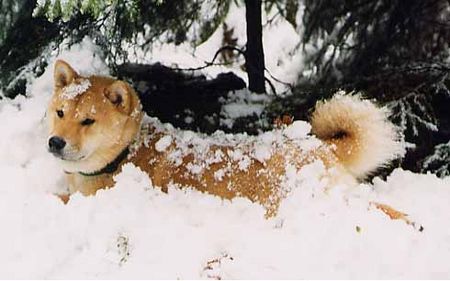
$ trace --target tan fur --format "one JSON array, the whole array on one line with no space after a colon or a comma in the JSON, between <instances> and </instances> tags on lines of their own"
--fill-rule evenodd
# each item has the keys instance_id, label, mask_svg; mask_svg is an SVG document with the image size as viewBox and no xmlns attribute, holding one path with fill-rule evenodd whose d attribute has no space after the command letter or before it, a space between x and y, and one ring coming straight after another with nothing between
<instances>
[{"instance_id":1,"label":"tan fur","mask_svg":"<svg viewBox=\"0 0 450 281\"><path fill-rule=\"evenodd\" d=\"M394 126L388 119L388 113L387 109L378 107L373 103L367 100L361 100L360 95L348 95L341 92L334 96L331 100L324 102L319 102L316 106L315 110L311 117L312 133L329 144L335 146L335 154L348 171L356 178L362 179L375 170L404 151L398 139L398 135Z\"/></svg>"},{"instance_id":2,"label":"tan fur","mask_svg":"<svg viewBox=\"0 0 450 281\"><path fill-rule=\"evenodd\" d=\"M267 216L275 215L281 201L289 192L283 183L287 165L293 165L298 169L318 159L323 161L326 167L336 167L335 179L344 178L353 178L347 171L357 177L367 173L366 168L359 172L358 167L363 161L360 156L366 147L366 138L360 136L359 132L364 132L365 128L360 128L357 120L351 122L352 114L341 116L346 109L329 106L325 103L319 106L312 119L313 131L326 142L311 150L304 150L293 141L286 139L283 143L273 147L269 159L260 162L251 155L257 143L251 141L238 147L250 159L248 167L243 170L229 152L235 150L237 146L223 145L212 145L203 154L209 157L220 154L221 158L213 163L208 163L200 173L193 173L188 167L193 163L203 165L206 160L192 152L182 155L177 164L170 160L170 156L179 148L177 142L173 140L169 147L159 152L154 145L163 137L171 134L171 130L162 130L151 124L146 124L148 143L142 145L120 164L132 162L148 174L154 185L167 191L169 184L192 188L227 199L238 197L245 197L264 206L267 210ZM137 95L131 87L124 82L100 76L80 77L66 62L58 61L55 66L55 86L54 95L48 109L50 136L58 136L65 139L70 147L70 160L61 160L62 165L67 174L70 194L78 191L85 195L94 195L98 189L114 186L113 175L120 172L120 168L113 174L104 174L96 176L85 176L78 173L90 173L100 170L115 159L123 149L136 140L143 128L140 127L143 116ZM89 79L91 86L83 93L71 99L65 99L62 94L65 87L83 79ZM332 118L338 116L340 122L345 120L345 127L329 127L328 122L337 122L326 118L328 111ZM95 123L89 126L82 126L81 121L86 118L95 119ZM335 138L336 131L345 131L345 138ZM64 118L58 117L55 111L64 109ZM215 173L225 170L229 171L218 179ZM389 144L395 143L394 136L389 134ZM385 161L393 156L387 154L383 156ZM83 160L72 160L83 155ZM373 110L378 110L374 105Z\"/></svg>"}]
</instances>

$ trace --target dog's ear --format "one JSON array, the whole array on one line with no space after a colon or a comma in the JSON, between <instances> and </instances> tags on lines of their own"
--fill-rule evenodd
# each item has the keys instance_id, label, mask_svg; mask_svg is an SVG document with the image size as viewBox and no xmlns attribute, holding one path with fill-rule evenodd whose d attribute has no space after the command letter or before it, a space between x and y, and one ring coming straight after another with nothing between
<instances>
[{"instance_id":1,"label":"dog's ear","mask_svg":"<svg viewBox=\"0 0 450 281\"><path fill-rule=\"evenodd\" d=\"M54 71L54 83L55 87L61 88L66 86L70 84L74 79L78 77L77 73L69 64L62 60L57 60L55 64Z\"/></svg>"},{"instance_id":2,"label":"dog's ear","mask_svg":"<svg viewBox=\"0 0 450 281\"><path fill-rule=\"evenodd\" d=\"M120 110L127 114L129 114L130 108L130 101L131 89L129 85L125 82L119 80L114 82L106 88L104 90L104 94L107 99Z\"/></svg>"}]
</instances>

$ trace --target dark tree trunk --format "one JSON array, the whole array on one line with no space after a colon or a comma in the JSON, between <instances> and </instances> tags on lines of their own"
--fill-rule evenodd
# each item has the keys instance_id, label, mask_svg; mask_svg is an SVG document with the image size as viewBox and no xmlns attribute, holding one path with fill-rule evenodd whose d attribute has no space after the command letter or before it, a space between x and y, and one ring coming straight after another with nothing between
<instances>
[{"instance_id":1,"label":"dark tree trunk","mask_svg":"<svg viewBox=\"0 0 450 281\"><path fill-rule=\"evenodd\" d=\"M246 54L246 63L245 65L249 80L249 88L252 92L261 93L265 93L265 84L264 69L265 71L264 55L262 39L262 24L261 13L262 0L245 0L246 10L247 35Z\"/></svg>"}]
</instances>

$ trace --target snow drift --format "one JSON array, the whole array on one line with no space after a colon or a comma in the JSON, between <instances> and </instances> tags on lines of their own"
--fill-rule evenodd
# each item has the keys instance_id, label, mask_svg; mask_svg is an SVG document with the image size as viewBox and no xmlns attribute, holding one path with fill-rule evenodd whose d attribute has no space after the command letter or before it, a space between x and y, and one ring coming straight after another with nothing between
<instances>
[{"instance_id":1,"label":"snow drift","mask_svg":"<svg viewBox=\"0 0 450 281\"><path fill-rule=\"evenodd\" d=\"M0 101L0 118L2 122L0 142L0 216L2 251L0 258L0 278L78 278L82 279L105 278L192 278L383 278L450 278L450 177L440 179L433 175L421 175L397 169L385 181L376 178L372 184L361 184L356 187L341 185L328 189L323 164L316 162L288 175L288 179L294 188L275 218L266 221L263 208L244 199L226 201L191 190L171 189L168 195L159 191L142 171L131 165L125 166L123 172L116 177L117 184L113 189L101 191L94 197L74 196L66 206L52 193L65 188L61 169L45 148L46 132L43 117L52 89L52 63L45 73L31 85L27 98ZM94 56L95 46L87 41L60 56L79 69L93 73L108 73L107 69L98 56ZM383 211L371 202L377 202L391 206L414 224L409 224L398 215Z\"/></svg>"}]
</instances>

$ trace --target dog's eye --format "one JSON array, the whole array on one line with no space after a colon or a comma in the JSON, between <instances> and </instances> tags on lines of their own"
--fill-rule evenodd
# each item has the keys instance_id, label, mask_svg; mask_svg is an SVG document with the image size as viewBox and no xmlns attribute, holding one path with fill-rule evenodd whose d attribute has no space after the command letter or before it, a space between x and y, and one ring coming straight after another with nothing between
<instances>
[{"instance_id":1,"label":"dog's eye","mask_svg":"<svg viewBox=\"0 0 450 281\"><path fill-rule=\"evenodd\" d=\"M56 112L58 117L61 118L63 118L64 114L65 113L61 110L57 110Z\"/></svg>"},{"instance_id":2,"label":"dog's eye","mask_svg":"<svg viewBox=\"0 0 450 281\"><path fill-rule=\"evenodd\" d=\"M85 119L81 122L81 125L86 126L93 124L95 121L94 119L87 118Z\"/></svg>"}]
</instances>

